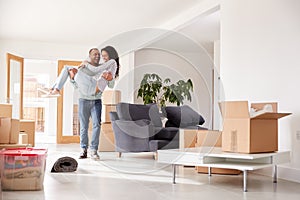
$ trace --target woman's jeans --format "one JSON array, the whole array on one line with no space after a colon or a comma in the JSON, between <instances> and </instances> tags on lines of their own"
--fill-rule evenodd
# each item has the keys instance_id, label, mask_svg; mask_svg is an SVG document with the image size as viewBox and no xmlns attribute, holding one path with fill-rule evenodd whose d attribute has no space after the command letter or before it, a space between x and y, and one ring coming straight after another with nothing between
<instances>
[{"instance_id":1,"label":"woman's jeans","mask_svg":"<svg viewBox=\"0 0 300 200\"><path fill-rule=\"evenodd\" d=\"M79 98L79 109L80 129L80 144L81 148L87 149L89 144L88 137L89 119L92 118L93 125L91 142L90 149L93 150L98 150L100 132L101 128L101 121L102 103L101 99L95 100L88 100Z\"/></svg>"},{"instance_id":2,"label":"woman's jeans","mask_svg":"<svg viewBox=\"0 0 300 200\"><path fill-rule=\"evenodd\" d=\"M77 81L72 83L79 89L82 94L86 96L90 96L95 95L96 88L97 82L93 77L88 74L87 75L87 70L84 69L86 68L82 68L78 70L78 71L74 78L75 81ZM53 86L50 88L61 90L68 79L69 75L69 70L75 67L71 66L65 66L61 71Z\"/></svg>"}]
</instances>

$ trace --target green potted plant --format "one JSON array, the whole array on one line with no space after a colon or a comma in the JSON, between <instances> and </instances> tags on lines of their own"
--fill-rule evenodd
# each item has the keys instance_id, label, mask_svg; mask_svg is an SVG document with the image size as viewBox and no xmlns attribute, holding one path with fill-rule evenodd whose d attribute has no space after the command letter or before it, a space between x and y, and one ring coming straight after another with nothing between
<instances>
[{"instance_id":1,"label":"green potted plant","mask_svg":"<svg viewBox=\"0 0 300 200\"><path fill-rule=\"evenodd\" d=\"M186 80L188 81L180 80L175 83L171 84L171 82L170 78L166 78L163 82L161 78L161 77L154 73L152 74L145 74L140 84L140 86L138 92L137 98L141 97L143 100L144 104L155 103L163 107L166 106L166 102L175 103L178 107L182 104L185 99L191 101L191 91L193 91L193 84L191 80L191 79Z\"/></svg>"}]
</instances>

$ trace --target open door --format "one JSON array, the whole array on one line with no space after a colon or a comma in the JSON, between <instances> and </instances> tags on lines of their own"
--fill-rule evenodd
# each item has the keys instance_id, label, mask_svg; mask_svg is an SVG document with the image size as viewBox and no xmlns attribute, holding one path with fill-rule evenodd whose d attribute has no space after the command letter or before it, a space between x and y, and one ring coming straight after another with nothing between
<instances>
[{"instance_id":1,"label":"open door","mask_svg":"<svg viewBox=\"0 0 300 200\"><path fill-rule=\"evenodd\" d=\"M12 117L15 119L23 119L23 80L24 62L24 58L8 53L6 54L7 62L7 98L6 102L12 104Z\"/></svg>"},{"instance_id":2,"label":"open door","mask_svg":"<svg viewBox=\"0 0 300 200\"><path fill-rule=\"evenodd\" d=\"M57 143L61 144L62 143L80 143L80 134L79 130L80 130L78 114L78 95L71 82L67 81L60 93L62 95L58 98L57 105ZM72 66L76 67L81 64L81 61L74 61L58 60L58 75L65 66Z\"/></svg>"}]
</instances>

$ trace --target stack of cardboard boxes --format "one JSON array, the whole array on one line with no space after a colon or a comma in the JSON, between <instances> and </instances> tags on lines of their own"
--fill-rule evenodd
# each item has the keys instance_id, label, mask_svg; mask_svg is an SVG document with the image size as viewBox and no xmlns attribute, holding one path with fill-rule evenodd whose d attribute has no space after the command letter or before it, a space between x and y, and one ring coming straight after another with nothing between
<instances>
[{"instance_id":1,"label":"stack of cardboard boxes","mask_svg":"<svg viewBox=\"0 0 300 200\"><path fill-rule=\"evenodd\" d=\"M12 119L12 105L10 104L0 104L0 147L15 146L13 145L18 144L20 128L19 130L19 120L15 119Z\"/></svg>"},{"instance_id":2,"label":"stack of cardboard boxes","mask_svg":"<svg viewBox=\"0 0 300 200\"><path fill-rule=\"evenodd\" d=\"M10 104L0 104L0 149L5 148L12 148L26 146L34 146L34 144L35 122L31 120L24 120L12 119L12 105Z\"/></svg>"},{"instance_id":3,"label":"stack of cardboard boxes","mask_svg":"<svg viewBox=\"0 0 300 200\"><path fill-rule=\"evenodd\" d=\"M102 111L102 115L103 113L102 119L101 130L99 146L99 151L115 151L115 142L114 135L110 118L109 113L112 111L116 111L116 104L118 104L121 100L121 92L118 90L107 90L103 92L102 99L102 106L103 104Z\"/></svg>"}]
</instances>

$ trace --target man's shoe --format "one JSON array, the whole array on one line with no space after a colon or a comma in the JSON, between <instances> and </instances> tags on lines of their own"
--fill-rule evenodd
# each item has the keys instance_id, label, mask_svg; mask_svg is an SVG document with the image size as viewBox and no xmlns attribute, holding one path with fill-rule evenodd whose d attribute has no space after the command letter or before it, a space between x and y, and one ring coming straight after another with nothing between
<instances>
[{"instance_id":1,"label":"man's shoe","mask_svg":"<svg viewBox=\"0 0 300 200\"><path fill-rule=\"evenodd\" d=\"M100 156L98 155L97 150L90 150L90 153L91 159L96 160L100 160Z\"/></svg>"},{"instance_id":2,"label":"man's shoe","mask_svg":"<svg viewBox=\"0 0 300 200\"><path fill-rule=\"evenodd\" d=\"M80 154L79 159L83 159L87 158L87 149L82 149L82 150Z\"/></svg>"}]
</instances>

